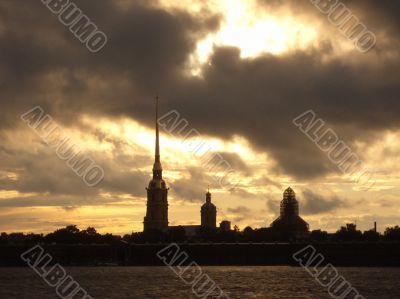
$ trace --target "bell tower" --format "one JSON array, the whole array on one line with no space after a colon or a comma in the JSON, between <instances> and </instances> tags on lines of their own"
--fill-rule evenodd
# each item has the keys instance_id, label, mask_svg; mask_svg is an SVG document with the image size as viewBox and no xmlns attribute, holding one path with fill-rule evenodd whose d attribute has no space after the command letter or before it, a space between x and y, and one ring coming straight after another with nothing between
<instances>
[{"instance_id":1,"label":"bell tower","mask_svg":"<svg viewBox=\"0 0 400 299\"><path fill-rule=\"evenodd\" d=\"M217 212L216 207L211 201L211 194L209 190L206 194L206 201L201 208L201 226L204 228L208 228L215 229L216 227L216 220Z\"/></svg>"},{"instance_id":2,"label":"bell tower","mask_svg":"<svg viewBox=\"0 0 400 299\"><path fill-rule=\"evenodd\" d=\"M153 167L153 177L148 186L147 191L147 210L146 215L144 218L144 231L155 230L165 231L168 227L168 189L165 182L162 177L162 167L160 159L159 127L158 122L158 111L159 99L157 96L156 101L156 111L155 128L156 132L155 149L155 159Z\"/></svg>"}]
</instances>

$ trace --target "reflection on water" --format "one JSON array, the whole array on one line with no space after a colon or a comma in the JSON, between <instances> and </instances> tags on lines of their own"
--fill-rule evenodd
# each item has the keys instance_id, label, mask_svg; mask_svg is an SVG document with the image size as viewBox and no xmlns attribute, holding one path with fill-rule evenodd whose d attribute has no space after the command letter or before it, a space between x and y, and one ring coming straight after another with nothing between
<instances>
[{"instance_id":1,"label":"reflection on water","mask_svg":"<svg viewBox=\"0 0 400 299\"><path fill-rule=\"evenodd\" d=\"M196 298L192 293L190 287L184 285L180 279L175 276L171 270L165 267L143 267L137 268L131 267L121 268L67 268L67 272L87 290L89 294L95 298L108 298L112 299L131 298L172 298L177 299ZM302 268L280 267L202 267L205 273L209 274L222 289L232 298L293 299L326 299L330 298L326 290L311 278ZM339 272L364 296L369 299L400 299L400 291L397 287L400 277L400 268L339 268ZM28 298L37 299L58 298L53 288L48 287L30 268L0 268L0 298Z\"/></svg>"}]
</instances>

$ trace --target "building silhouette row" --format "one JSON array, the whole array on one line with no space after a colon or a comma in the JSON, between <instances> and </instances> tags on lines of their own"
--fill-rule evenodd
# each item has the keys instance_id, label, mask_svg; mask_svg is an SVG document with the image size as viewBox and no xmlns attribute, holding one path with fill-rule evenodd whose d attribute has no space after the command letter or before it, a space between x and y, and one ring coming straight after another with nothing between
<instances>
[{"instance_id":1,"label":"building silhouette row","mask_svg":"<svg viewBox=\"0 0 400 299\"><path fill-rule=\"evenodd\" d=\"M169 189L162 175L163 171L161 163L160 150L158 116L159 101L157 96L156 102L155 125L156 140L155 141L155 159L152 172L153 176L147 188L147 210L144 219L144 232L155 230L164 232L173 227L169 226L168 215L168 193ZM309 233L309 225L299 216L299 204L296 198L296 195L293 189L290 187L284 191L283 199L280 206L280 216L271 224L271 228L296 238L306 237ZM194 236L199 228L210 229L217 229L217 207L212 203L210 190L207 191L205 203L201 206L201 225L182 226L185 230L186 236ZM231 231L231 223L225 220L220 223L220 229L223 231Z\"/></svg>"}]
</instances>

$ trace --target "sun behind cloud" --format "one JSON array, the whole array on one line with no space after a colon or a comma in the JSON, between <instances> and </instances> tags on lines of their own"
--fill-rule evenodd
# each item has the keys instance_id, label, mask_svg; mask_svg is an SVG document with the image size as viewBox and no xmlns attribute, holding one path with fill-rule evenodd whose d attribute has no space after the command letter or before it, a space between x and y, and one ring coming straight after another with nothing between
<instances>
[{"instance_id":1,"label":"sun behind cloud","mask_svg":"<svg viewBox=\"0 0 400 299\"><path fill-rule=\"evenodd\" d=\"M166 8L175 7L189 9L193 13L201 13L206 8L213 12L222 15L222 20L221 25L218 31L211 33L197 43L197 50L191 55L190 68L193 75L201 75L201 66L206 63L213 52L215 47L228 46L236 47L240 49L242 58L251 58L267 53L275 55L280 55L293 50L303 50L313 45L317 37L317 30L314 24L306 24L301 20L294 17L289 11L283 15L279 14L274 14L260 8L256 0L239 1L225 0L214 1L214 0L202 2L202 6L198 2L188 1L183 1L179 4L168 0L161 1Z\"/></svg>"}]
</instances>

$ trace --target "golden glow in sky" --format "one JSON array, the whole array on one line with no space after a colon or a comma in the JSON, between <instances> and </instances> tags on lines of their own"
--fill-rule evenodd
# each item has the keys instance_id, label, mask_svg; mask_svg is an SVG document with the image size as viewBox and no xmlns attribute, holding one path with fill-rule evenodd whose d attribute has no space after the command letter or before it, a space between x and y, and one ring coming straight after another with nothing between
<instances>
[{"instance_id":1,"label":"golden glow in sky","mask_svg":"<svg viewBox=\"0 0 400 299\"><path fill-rule=\"evenodd\" d=\"M359 56L353 44L309 4L311 12L295 12L297 6L274 0L153 0L144 1L115 0L123 14L110 18L109 27L101 27L110 29L110 45L103 58L86 60L85 50L76 51L76 41L63 35L65 29L61 26L41 43L37 43L36 33L42 30L30 30L35 38L24 39L25 34L11 34L15 26L7 25L4 37L11 37L9 49L20 49L19 38L25 43L31 41L33 51L7 51L0 77L11 81L4 90L6 97L13 101L2 123L0 151L2 155L0 174L0 231L48 232L69 224L77 224L82 230L90 225L104 233L109 232L121 234L142 230L146 206L146 188L151 177L154 158L155 138L154 127L129 118L149 106L145 103L156 91L168 98L170 109L187 109L192 112L203 103L190 104L208 97L204 105L221 100L215 114L229 113L229 109L246 107L238 114L234 113L215 122L220 126L233 126L227 130L209 131L198 140L185 140L180 136L161 131L161 160L165 179L169 187L169 220L171 225L200 224L200 209L209 184L218 212L218 222L226 219L239 226L266 227L276 218L283 190L290 186L297 192L302 214L312 227L333 231L343 224L357 220L362 229L369 229L377 219L388 226L398 223L400 200L398 193L400 182L400 132L396 118L389 115L394 102L372 111L366 110L375 105L356 97L358 113L347 126L344 115L336 113L342 105L350 111L353 96L383 96L386 89L396 91L397 65L390 62L398 57L397 42L385 47L386 38L380 38L379 51ZM375 186L366 194L325 157L315 157L326 176L318 174L319 169L300 167L314 176L302 178L289 170L303 164L282 162L303 159L301 153L306 137L298 135L299 149L285 140L296 129L289 121L278 128L272 125L282 115L283 121L296 110L331 108L330 98L335 101L334 114L339 117L336 123L352 137L360 127L360 140L351 144L351 149L377 174ZM91 189L27 126L20 119L21 113L37 105L47 107L57 123L66 123L65 133L78 150L88 154L105 170L105 179L97 189ZM223 74L224 69L212 65L211 57L220 47L234 47L240 50L240 61L237 73L228 73L225 82L206 76L208 68L212 74ZM224 177L224 171L207 168L201 156L207 152L220 155L230 163L234 171L232 183L239 182L234 190L226 190L214 179ZM65 54L30 65L34 54L43 46L43 53L65 45ZM268 85L255 76L277 73L273 67L246 71L249 64L263 66L276 59L276 69L283 71ZM362 115L375 120L365 130L376 129L381 134L363 139ZM265 130L275 130L276 138L265 137L265 143L258 143L264 131L256 130L272 115L273 120L265 122ZM301 57L291 60L297 50L307 55L314 64L297 67ZM130 22L136 14L129 14L129 8L139 9L138 31L131 32ZM200 152L192 153L187 144L205 143ZM152 31L163 34L160 43L152 43ZM338 101L327 92L333 90L342 96L342 86L344 97ZM232 107L219 109L234 94ZM207 121L206 109L198 109L201 120ZM385 133L378 121L384 124L394 121ZM315 162L306 155L303 161L313 166ZM111 35L118 24L122 34ZM230 136L235 132L245 132L246 136ZM13 119L18 125L14 128L7 126ZM287 82L275 84L283 75ZM259 105L264 92L266 103ZM231 89L228 84L244 84ZM191 125L190 115L182 115ZM38 22L39 29L44 29L43 22ZM311 190L316 196L304 195ZM243 81L237 74L250 79ZM280 2L273 8L268 4ZM389 54L394 57L381 59Z\"/></svg>"},{"instance_id":2,"label":"golden glow in sky","mask_svg":"<svg viewBox=\"0 0 400 299\"><path fill-rule=\"evenodd\" d=\"M316 35L315 30L311 27L301 23L288 16L283 18L270 15L267 13L259 10L253 1L230 1L226 0L220 2L221 7L221 11L225 12L224 20L220 30L215 34L210 35L207 39L199 43L198 52L200 59L204 59L210 54L213 45L222 46L233 46L241 49L242 58L254 57L263 53L280 54L295 48L303 49L312 43Z\"/></svg>"},{"instance_id":3,"label":"golden glow in sky","mask_svg":"<svg viewBox=\"0 0 400 299\"><path fill-rule=\"evenodd\" d=\"M207 62L215 46L230 46L240 48L242 58L249 58L256 57L267 52L274 55L279 55L295 49L305 49L313 44L316 38L317 34L315 27L295 19L289 13L285 15L273 15L259 7L256 0L222 0L216 1L212 0L203 2L203 6L190 0L182 1L178 4L167 0L161 2L167 7L189 8L195 13L200 13L205 6L213 12L220 14L223 18L221 26L217 32L209 34L205 39L199 41L196 52L192 55L190 65L191 70L193 75L199 75L201 66Z\"/></svg>"},{"instance_id":4,"label":"golden glow in sky","mask_svg":"<svg viewBox=\"0 0 400 299\"><path fill-rule=\"evenodd\" d=\"M244 137L236 136L230 140L224 140L207 136L201 136L216 152L221 152L225 158L234 153L242 159L248 171L233 166L240 181L238 192L231 193L221 188L213 180L200 160L183 146L181 138L170 136L161 130L161 152L165 178L170 188L169 201L171 206L169 216L171 224L178 225L196 224L200 222L199 210L208 184L210 184L213 195L213 201L218 207L218 222L228 218L243 229L246 224L255 227L268 226L276 216L284 187L291 186L297 190L303 208L304 202L300 191L312 188L315 192L329 197L337 195L350 202L359 198L357 186L336 175L306 184L297 182L279 172L274 161L267 154L255 151ZM89 196L92 202L86 202L85 197L75 206L76 200L63 207L51 204L58 197L51 195L47 206L38 206L34 208L12 207L3 210L3 219L13 221L18 220L18 226L3 226L5 231L48 232L68 224L76 224L82 229L90 225L95 227L101 232L110 232L122 234L141 230L146 204L145 186L148 182L146 178L140 185L144 192L139 195L134 195L118 189ZM115 171L124 166L124 170L138 170L150 179L154 152L154 129L142 125L135 121L127 119L117 119L95 118L85 116L80 119L85 126L95 128L100 136L108 136L104 139L96 139L90 134L67 129L67 133L80 147L88 150L97 157L104 157L98 163L104 166L109 163ZM398 173L398 162L391 165L382 164L382 156L393 156L398 160L397 152L399 136L399 132L390 132L377 142L372 144L356 144L357 151L365 153L365 158L373 169L383 168L393 173ZM343 222L357 220L366 227L374 220L364 216L372 206L376 211L377 192L369 192L364 199L363 208L357 216L345 206L347 217L339 220ZM329 218L334 215L305 215L306 220L314 227L322 226L327 229L334 230L338 224ZM378 175L378 181L373 191L387 190L386 198L392 199L390 195L398 184L398 176L392 175L390 181ZM16 191L2 191L0 195L3 201L21 198L41 198L47 195L42 193L20 193ZM28 144L39 143L38 137L31 132L19 133ZM246 216L235 214L232 209L244 206L249 208ZM129 165L115 164L118 156L128 158ZM110 183L118 182L119 177L108 173ZM18 178L16 173L2 173L6 176ZM275 203L276 209L266 205L266 201ZM388 213L394 208L388 207L379 209ZM40 219L35 225L29 219ZM66 167L61 161L59 166L62 170ZM335 220L342 214L339 208ZM14 144L17 149L24 144ZM393 192L393 201L398 199ZM22 220L28 215L28 220Z\"/></svg>"}]
</instances>

